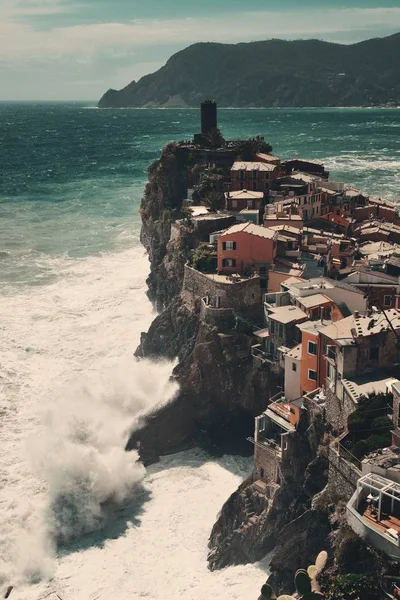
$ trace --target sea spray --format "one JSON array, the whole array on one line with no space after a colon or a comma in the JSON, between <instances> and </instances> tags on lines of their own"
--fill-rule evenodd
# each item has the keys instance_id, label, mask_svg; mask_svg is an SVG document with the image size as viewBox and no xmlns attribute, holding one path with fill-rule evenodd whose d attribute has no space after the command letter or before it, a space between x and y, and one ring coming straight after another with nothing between
<instances>
[{"instance_id":1,"label":"sea spray","mask_svg":"<svg viewBox=\"0 0 400 600\"><path fill-rule=\"evenodd\" d=\"M145 475L145 468L138 460L137 451L125 452L124 448L130 434L142 416L157 406L161 406L172 399L177 390L177 384L170 378L172 363L137 362L133 359L88 380L81 380L62 389L56 398L51 398L41 412L42 427L27 440L27 450L34 471L39 479L43 481L45 494L32 513L27 512L24 531L20 532L15 550L16 579L34 582L52 575L52 558L56 556L57 547L61 544L65 549L68 543L104 527L115 510L132 498Z\"/></svg>"}]
</instances>

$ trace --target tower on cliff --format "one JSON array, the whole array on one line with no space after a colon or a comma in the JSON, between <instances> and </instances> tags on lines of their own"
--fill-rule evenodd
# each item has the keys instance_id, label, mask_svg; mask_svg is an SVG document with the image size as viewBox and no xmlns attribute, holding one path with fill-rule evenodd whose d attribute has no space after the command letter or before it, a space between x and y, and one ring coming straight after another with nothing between
<instances>
[{"instance_id":1,"label":"tower on cliff","mask_svg":"<svg viewBox=\"0 0 400 600\"><path fill-rule=\"evenodd\" d=\"M206 100L201 103L201 133L194 135L194 143L206 147L221 147L225 142L221 133L218 128L217 117L217 103L213 100Z\"/></svg>"},{"instance_id":2,"label":"tower on cliff","mask_svg":"<svg viewBox=\"0 0 400 600\"><path fill-rule=\"evenodd\" d=\"M210 100L206 100L201 103L201 135L206 136L211 132L217 130L217 102Z\"/></svg>"}]
</instances>

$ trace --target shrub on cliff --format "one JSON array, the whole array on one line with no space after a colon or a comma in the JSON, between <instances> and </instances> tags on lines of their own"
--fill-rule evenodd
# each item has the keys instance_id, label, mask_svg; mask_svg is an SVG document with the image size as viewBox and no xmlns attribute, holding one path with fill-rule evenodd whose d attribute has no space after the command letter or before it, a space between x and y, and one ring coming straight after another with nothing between
<instances>
[{"instance_id":1,"label":"shrub on cliff","mask_svg":"<svg viewBox=\"0 0 400 600\"><path fill-rule=\"evenodd\" d=\"M206 244L200 244L195 250L192 257L192 266L196 269L202 272L208 273L215 272L217 264L217 259L216 254L213 248Z\"/></svg>"},{"instance_id":2,"label":"shrub on cliff","mask_svg":"<svg viewBox=\"0 0 400 600\"><path fill-rule=\"evenodd\" d=\"M255 154L259 153L263 153L268 154L272 152L272 146L261 137L257 136L257 137L252 139L240 141L235 144L235 149L237 153L238 158L244 161L250 161L254 159Z\"/></svg>"},{"instance_id":3,"label":"shrub on cliff","mask_svg":"<svg viewBox=\"0 0 400 600\"><path fill-rule=\"evenodd\" d=\"M350 574L339 575L335 577L329 589L328 600L377 600L380 596L380 588L377 580L370 576L359 574L350 573Z\"/></svg>"}]
</instances>

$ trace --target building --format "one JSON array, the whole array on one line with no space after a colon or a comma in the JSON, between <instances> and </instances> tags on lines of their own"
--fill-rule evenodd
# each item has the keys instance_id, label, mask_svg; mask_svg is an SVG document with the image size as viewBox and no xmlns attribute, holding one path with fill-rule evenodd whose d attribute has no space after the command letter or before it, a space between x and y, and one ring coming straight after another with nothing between
<instances>
[{"instance_id":1,"label":"building","mask_svg":"<svg viewBox=\"0 0 400 600\"><path fill-rule=\"evenodd\" d=\"M307 314L299 308L293 305L272 307L264 304L265 312L265 326L268 331L268 335L265 341L265 347L270 354L277 359L279 358L278 351L284 351L291 348L296 345L301 341L301 335L296 325L305 321L308 319Z\"/></svg>"},{"instance_id":2,"label":"building","mask_svg":"<svg viewBox=\"0 0 400 600\"><path fill-rule=\"evenodd\" d=\"M303 402L301 397L292 402L278 400L271 403L265 411L255 419L255 425L254 438L249 438L255 445L253 479L257 482L261 482L260 488L264 489L262 484L271 484L279 485L290 470L291 448L291 435L295 432L296 426L300 419L300 413Z\"/></svg>"},{"instance_id":3,"label":"building","mask_svg":"<svg viewBox=\"0 0 400 600\"><path fill-rule=\"evenodd\" d=\"M302 394L301 385L301 371L302 349L302 344L298 344L298 345L284 353L284 394L287 400L290 401L300 398Z\"/></svg>"},{"instance_id":4,"label":"building","mask_svg":"<svg viewBox=\"0 0 400 600\"><path fill-rule=\"evenodd\" d=\"M297 299L320 293L329 298L334 302L344 316L348 316L355 311L365 311L367 308L367 300L364 296L364 293L344 280L338 281L325 277L318 277L303 281L288 280L281 283L281 287L282 291L289 291L294 304Z\"/></svg>"},{"instance_id":5,"label":"building","mask_svg":"<svg viewBox=\"0 0 400 600\"><path fill-rule=\"evenodd\" d=\"M248 274L256 272L266 281L268 269L272 265L276 255L278 232L249 222L235 225L226 230L218 239L218 273L231 273Z\"/></svg>"},{"instance_id":6,"label":"building","mask_svg":"<svg viewBox=\"0 0 400 600\"><path fill-rule=\"evenodd\" d=\"M329 175L329 172L325 170L323 163L316 161L306 160L297 158L290 160L286 161L284 165L286 172L289 174L294 171L301 171L305 173L317 176L324 179L328 179Z\"/></svg>"},{"instance_id":7,"label":"building","mask_svg":"<svg viewBox=\"0 0 400 600\"><path fill-rule=\"evenodd\" d=\"M384 316L381 312L361 314L357 312L320 330L322 352L326 363L326 377L325 384L328 396L327 409L327 420L337 432L346 430L348 416L356 409L359 398L374 392L386 391L388 382L393 381L393 375L399 371L400 361L400 346L398 337L400 333L400 312L394 309L389 309Z\"/></svg>"},{"instance_id":8,"label":"building","mask_svg":"<svg viewBox=\"0 0 400 600\"><path fill-rule=\"evenodd\" d=\"M380 309L396 308L400 308L400 284L399 277L365 267L361 267L346 277L346 281L361 291L368 296L368 306L371 307L375 305Z\"/></svg>"},{"instance_id":9,"label":"building","mask_svg":"<svg viewBox=\"0 0 400 600\"><path fill-rule=\"evenodd\" d=\"M325 383L326 371L325 362L323 354L320 333L331 321L307 321L297 326L301 333L301 346L300 375L300 382L299 380L301 394L306 394L315 390ZM285 370L285 381L287 375Z\"/></svg>"},{"instance_id":10,"label":"building","mask_svg":"<svg viewBox=\"0 0 400 600\"><path fill-rule=\"evenodd\" d=\"M261 211L264 196L263 192L253 191L245 189L242 189L237 191L230 191L225 193L225 207L228 212L239 213L243 210L248 209Z\"/></svg>"},{"instance_id":11,"label":"building","mask_svg":"<svg viewBox=\"0 0 400 600\"><path fill-rule=\"evenodd\" d=\"M373 472L369 472L360 477L357 483L357 488L347 505L346 511L347 521L354 531L370 545L382 551L395 560L400 561L400 485L398 481L394 481L388 478ZM399 464L400 457L396 456Z\"/></svg>"},{"instance_id":12,"label":"building","mask_svg":"<svg viewBox=\"0 0 400 600\"><path fill-rule=\"evenodd\" d=\"M279 167L275 164L264 162L242 161L236 161L231 168L231 187L232 191L243 190L243 189L261 192L264 194L270 189L271 183L279 174Z\"/></svg>"}]
</instances>

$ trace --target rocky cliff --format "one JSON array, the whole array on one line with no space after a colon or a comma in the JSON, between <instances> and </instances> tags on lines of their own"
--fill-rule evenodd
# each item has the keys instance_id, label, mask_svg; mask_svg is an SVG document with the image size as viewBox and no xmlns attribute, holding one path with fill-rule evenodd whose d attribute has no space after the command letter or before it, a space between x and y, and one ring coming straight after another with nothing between
<instances>
[{"instance_id":1,"label":"rocky cliff","mask_svg":"<svg viewBox=\"0 0 400 600\"><path fill-rule=\"evenodd\" d=\"M304 561L311 560L321 550L327 547L328 522L326 516L312 509L312 496L326 485L327 457L318 447L323 433L321 415L315 415L311 423L308 414L304 413L296 432L292 433L290 443L291 449L289 462L282 464L279 484L273 482L265 484L251 477L241 485L225 504L210 536L208 561L211 569L221 568L230 564L253 562L262 559L271 549L276 548L271 568L276 572L274 582L277 588L284 587L288 579L287 574L304 565ZM313 528L320 533L307 537L308 520L314 520ZM290 554L286 547L291 544L296 545L296 551ZM310 475L312 471L312 484L310 488ZM282 535L287 530L287 537Z\"/></svg>"},{"instance_id":2,"label":"rocky cliff","mask_svg":"<svg viewBox=\"0 0 400 600\"><path fill-rule=\"evenodd\" d=\"M154 73L132 82L121 90L109 90L100 100L99 107L197 107L204 98L214 98L220 106L237 107L257 107L364 106L385 104L391 102L396 105L400 103L400 78L397 58L400 52L400 33L386 38L377 38L350 45L325 42L318 40L274 40L234 44L202 43L195 44L173 55L161 69Z\"/></svg>"},{"instance_id":3,"label":"rocky cliff","mask_svg":"<svg viewBox=\"0 0 400 600\"><path fill-rule=\"evenodd\" d=\"M135 356L157 359L179 360L172 374L179 385L179 393L171 403L149 416L132 436L127 447L132 449L140 439L143 458L147 463L157 459L159 455L198 444L205 446L212 452L232 451L250 454L253 450L245 438L253 433L254 418L264 407L269 393L275 393L277 379L268 366L255 363L250 352L252 329L245 321L232 323L222 331L201 319L199 304L189 305L181 294L184 266L197 242L195 232L185 227L179 227L179 234L171 238L171 222L181 216L181 206L187 189L185 157L173 143L163 150L160 160L149 167L149 178L141 206L142 227L141 240L149 255L150 269L148 295L160 313L155 319L147 333L143 333Z\"/></svg>"}]
</instances>

